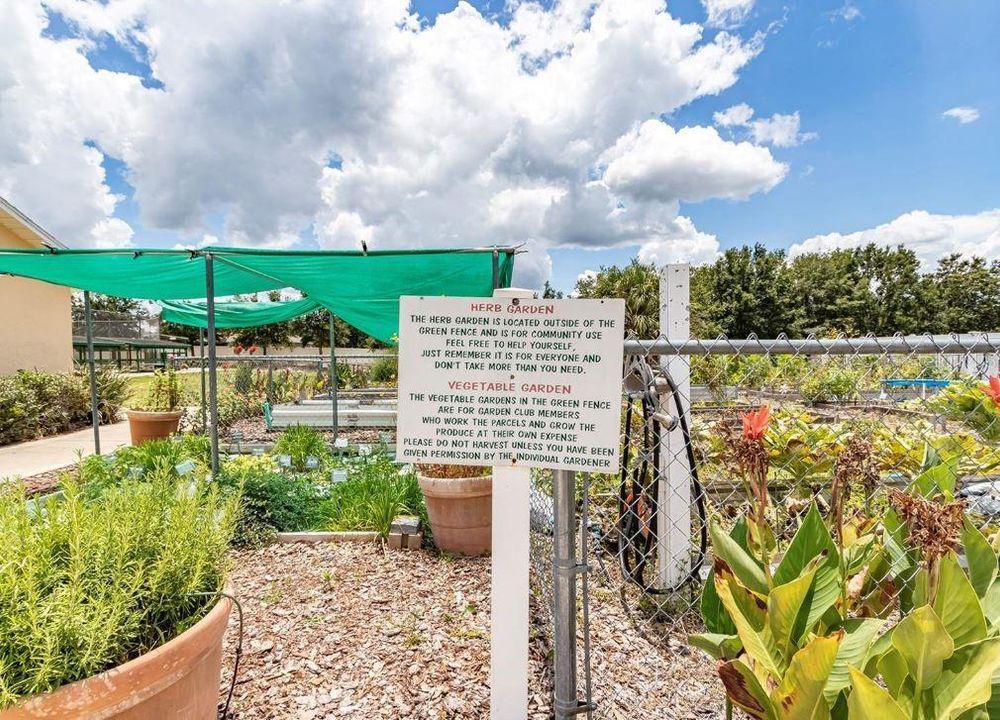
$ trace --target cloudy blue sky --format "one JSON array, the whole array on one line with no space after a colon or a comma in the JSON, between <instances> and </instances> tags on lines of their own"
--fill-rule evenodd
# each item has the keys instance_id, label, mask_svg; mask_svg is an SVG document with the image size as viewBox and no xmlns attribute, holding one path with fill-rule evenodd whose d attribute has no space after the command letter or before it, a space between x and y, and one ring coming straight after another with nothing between
<instances>
[{"instance_id":1,"label":"cloudy blue sky","mask_svg":"<svg viewBox=\"0 0 1000 720\"><path fill-rule=\"evenodd\" d=\"M1000 47L1000 4L993 0L567 0L540 3L523 0L288 0L247 3L240 0L0 0L0 193L72 246L120 246L226 244L314 248L451 246L525 242L516 281L534 287L547 278L566 291L584 271L631 259L710 261L726 247L759 241L796 252L873 242L911 245L929 267L942 253L961 252L1000 258Z\"/></svg>"}]
</instances>

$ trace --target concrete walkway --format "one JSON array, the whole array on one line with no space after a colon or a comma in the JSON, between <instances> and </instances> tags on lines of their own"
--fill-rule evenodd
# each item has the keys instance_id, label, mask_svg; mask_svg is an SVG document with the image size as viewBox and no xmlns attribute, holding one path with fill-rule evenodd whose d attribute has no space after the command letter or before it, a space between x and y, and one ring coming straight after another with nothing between
<instances>
[{"instance_id":1,"label":"concrete walkway","mask_svg":"<svg viewBox=\"0 0 1000 720\"><path fill-rule=\"evenodd\" d=\"M85 456L93 453L94 445L92 427L82 430L32 441L0 447L0 478L27 477L64 467L76 463L81 452ZM130 442L128 421L124 421L100 427L101 449L103 454L111 453L119 447Z\"/></svg>"}]
</instances>

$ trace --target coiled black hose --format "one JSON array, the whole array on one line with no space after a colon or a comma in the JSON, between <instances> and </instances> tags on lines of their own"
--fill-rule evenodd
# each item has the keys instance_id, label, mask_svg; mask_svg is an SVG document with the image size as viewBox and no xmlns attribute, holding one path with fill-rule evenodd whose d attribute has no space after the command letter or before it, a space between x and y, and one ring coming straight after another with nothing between
<instances>
[{"instance_id":1,"label":"coiled black hose","mask_svg":"<svg viewBox=\"0 0 1000 720\"><path fill-rule=\"evenodd\" d=\"M621 456L617 550L623 577L640 587L644 593L655 594L674 593L690 582L700 580L700 572L707 554L708 536L704 489L700 481L689 428L678 388L668 372L663 373L671 394L683 437L700 526L700 540L698 550L690 569L681 581L671 587L659 587L645 581L645 570L658 534L658 498L661 427L653 417L659 404L653 371L647 362L639 361L635 367L645 388L640 397L643 421L642 436L643 447L630 471L630 455L632 431L633 402L630 398L625 420L625 445ZM650 459L653 466L653 473L649 473ZM642 531L645 516L646 532ZM651 476L651 480L646 485L646 478ZM631 489L628 481L631 473Z\"/></svg>"}]
</instances>

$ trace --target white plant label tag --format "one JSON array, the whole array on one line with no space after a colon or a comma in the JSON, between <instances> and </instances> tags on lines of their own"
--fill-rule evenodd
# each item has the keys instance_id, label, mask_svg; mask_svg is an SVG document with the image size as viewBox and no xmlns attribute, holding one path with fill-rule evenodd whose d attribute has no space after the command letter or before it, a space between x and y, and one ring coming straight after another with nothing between
<instances>
[{"instance_id":1,"label":"white plant label tag","mask_svg":"<svg viewBox=\"0 0 1000 720\"><path fill-rule=\"evenodd\" d=\"M399 358L399 397L396 452L399 462L496 466L505 465L613 473L619 464L624 323L624 300L558 300L507 298L466 298L403 296L400 307Z\"/></svg>"}]
</instances>

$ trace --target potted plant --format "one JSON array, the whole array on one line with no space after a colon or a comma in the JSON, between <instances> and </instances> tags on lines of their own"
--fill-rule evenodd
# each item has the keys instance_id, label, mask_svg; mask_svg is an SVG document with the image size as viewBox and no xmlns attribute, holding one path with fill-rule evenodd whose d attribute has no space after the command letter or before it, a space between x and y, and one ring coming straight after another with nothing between
<instances>
[{"instance_id":1,"label":"potted plant","mask_svg":"<svg viewBox=\"0 0 1000 720\"><path fill-rule=\"evenodd\" d=\"M132 444L137 445L150 439L164 439L177 432L179 423L183 415L183 411L181 407L182 395L179 378L172 368L165 371L156 371L148 391L146 402L141 407L127 411Z\"/></svg>"},{"instance_id":2,"label":"potted plant","mask_svg":"<svg viewBox=\"0 0 1000 720\"><path fill-rule=\"evenodd\" d=\"M490 468L484 467L437 464L425 464L417 467L418 482L426 503L429 521L435 542L441 550L469 556L477 556L490 552L492 527L492 480Z\"/></svg>"},{"instance_id":3,"label":"potted plant","mask_svg":"<svg viewBox=\"0 0 1000 720\"><path fill-rule=\"evenodd\" d=\"M0 561L6 602L0 600L0 667L0 720L75 718L188 720L216 718L223 640L232 602L223 591L227 552L239 501L238 494L225 494L204 481L180 480L163 470L144 480L127 479L90 498L83 488L84 479L64 479L64 498L46 500L42 513L26 503L23 486L0 488L0 515L11 521L0 526Z\"/></svg>"}]
</instances>

